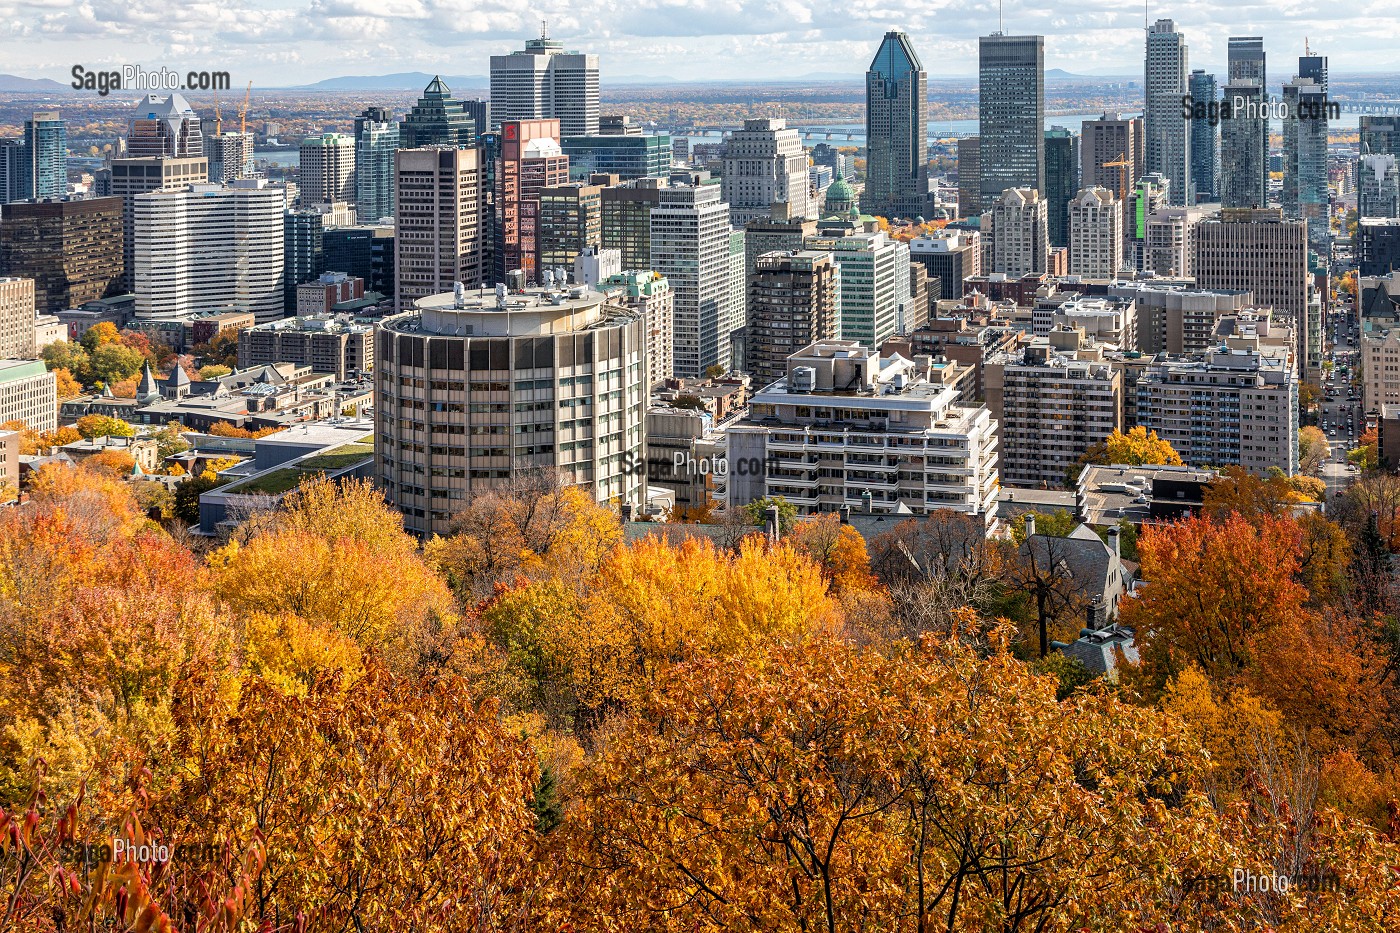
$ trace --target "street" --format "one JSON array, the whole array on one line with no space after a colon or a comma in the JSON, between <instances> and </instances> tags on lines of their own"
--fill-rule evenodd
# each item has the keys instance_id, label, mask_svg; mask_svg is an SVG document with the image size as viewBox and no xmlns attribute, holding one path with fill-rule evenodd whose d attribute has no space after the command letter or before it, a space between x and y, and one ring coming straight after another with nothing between
<instances>
[{"instance_id":1,"label":"street","mask_svg":"<svg viewBox=\"0 0 1400 933\"><path fill-rule=\"evenodd\" d=\"M1347 452L1356 447L1366 428L1360 388L1353 389L1351 381L1359 361L1359 331L1353 314L1348 307L1330 313L1325 329L1328 348L1327 358L1334 367L1324 375L1323 396L1320 401L1318 423L1332 449L1322 470L1322 477L1327 486L1327 496L1330 500L1340 493L1355 475L1349 468Z\"/></svg>"}]
</instances>

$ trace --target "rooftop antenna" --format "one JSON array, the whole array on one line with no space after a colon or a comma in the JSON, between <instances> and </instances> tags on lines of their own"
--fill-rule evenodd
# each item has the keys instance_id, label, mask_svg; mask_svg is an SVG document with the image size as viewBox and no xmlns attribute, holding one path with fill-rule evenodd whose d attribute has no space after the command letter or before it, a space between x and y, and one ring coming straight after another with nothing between
<instances>
[{"instance_id":1,"label":"rooftop antenna","mask_svg":"<svg viewBox=\"0 0 1400 933\"><path fill-rule=\"evenodd\" d=\"M1004 0L999 0L999 24L998 33L1004 36Z\"/></svg>"},{"instance_id":2,"label":"rooftop antenna","mask_svg":"<svg viewBox=\"0 0 1400 933\"><path fill-rule=\"evenodd\" d=\"M547 39L547 19L541 19L541 39Z\"/></svg>"}]
</instances>

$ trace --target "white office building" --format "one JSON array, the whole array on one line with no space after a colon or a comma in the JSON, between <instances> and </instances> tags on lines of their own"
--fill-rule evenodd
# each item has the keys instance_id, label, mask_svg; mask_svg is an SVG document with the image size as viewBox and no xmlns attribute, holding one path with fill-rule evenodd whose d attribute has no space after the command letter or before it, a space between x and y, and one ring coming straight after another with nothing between
<instances>
[{"instance_id":1,"label":"white office building","mask_svg":"<svg viewBox=\"0 0 1400 933\"><path fill-rule=\"evenodd\" d=\"M301 205L308 207L318 204L336 202L354 202L356 197L355 173L356 149L354 136L335 133L329 133L321 136L308 138L303 141L300 148L298 182Z\"/></svg>"},{"instance_id":2,"label":"white office building","mask_svg":"<svg viewBox=\"0 0 1400 933\"><path fill-rule=\"evenodd\" d=\"M282 317L284 312L284 223L285 193L261 178L236 180L225 186L204 184L177 191L157 191L133 196L136 314L141 319L177 320L208 311L242 311L254 313L259 324Z\"/></svg>"},{"instance_id":3,"label":"white office building","mask_svg":"<svg viewBox=\"0 0 1400 933\"><path fill-rule=\"evenodd\" d=\"M506 120L558 119L562 137L595 136L599 134L599 78L597 55L565 50L561 42L544 36L526 41L525 49L490 57L490 117L495 126Z\"/></svg>"},{"instance_id":4,"label":"white office building","mask_svg":"<svg viewBox=\"0 0 1400 933\"><path fill-rule=\"evenodd\" d=\"M770 219L774 202L786 202L790 219L812 218L817 214L815 199L812 195L806 155L798 131L787 128L784 119L746 119L743 129L733 132L729 138L724 159L723 198L730 206L731 223L741 228L754 219Z\"/></svg>"},{"instance_id":5,"label":"white office building","mask_svg":"<svg viewBox=\"0 0 1400 933\"><path fill-rule=\"evenodd\" d=\"M731 229L728 206L722 199L718 186L680 186L659 189L659 203L652 207L650 221L652 269L666 278L674 295L674 375L687 378L701 377L709 366L718 365L728 369L732 363L731 339L744 324L744 281L742 233ZM739 235L737 268L733 256L733 234Z\"/></svg>"}]
</instances>

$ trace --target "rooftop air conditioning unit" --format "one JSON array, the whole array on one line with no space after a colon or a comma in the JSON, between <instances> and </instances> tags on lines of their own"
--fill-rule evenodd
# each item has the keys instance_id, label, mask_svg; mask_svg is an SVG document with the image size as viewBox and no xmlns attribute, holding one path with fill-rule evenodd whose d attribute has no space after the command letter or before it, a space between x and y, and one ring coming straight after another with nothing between
<instances>
[{"instance_id":1,"label":"rooftop air conditioning unit","mask_svg":"<svg viewBox=\"0 0 1400 933\"><path fill-rule=\"evenodd\" d=\"M793 367L791 379L791 389L795 392L813 392L816 387L816 368L805 366Z\"/></svg>"}]
</instances>

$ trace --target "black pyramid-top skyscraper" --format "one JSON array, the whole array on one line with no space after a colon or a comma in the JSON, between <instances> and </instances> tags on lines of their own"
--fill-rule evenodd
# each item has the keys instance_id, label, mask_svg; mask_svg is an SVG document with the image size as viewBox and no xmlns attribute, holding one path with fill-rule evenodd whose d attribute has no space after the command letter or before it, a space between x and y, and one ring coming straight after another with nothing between
<instances>
[{"instance_id":1,"label":"black pyramid-top skyscraper","mask_svg":"<svg viewBox=\"0 0 1400 933\"><path fill-rule=\"evenodd\" d=\"M864 211L881 216L910 218L927 215L928 193L926 97L927 76L905 33L892 31L886 34L867 74L867 180L861 206Z\"/></svg>"}]
</instances>

